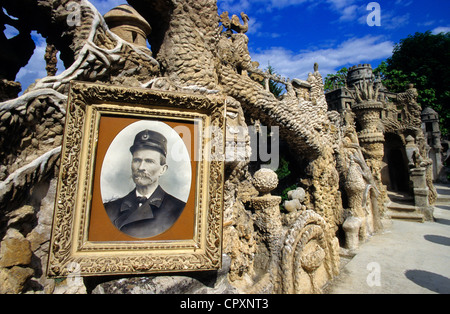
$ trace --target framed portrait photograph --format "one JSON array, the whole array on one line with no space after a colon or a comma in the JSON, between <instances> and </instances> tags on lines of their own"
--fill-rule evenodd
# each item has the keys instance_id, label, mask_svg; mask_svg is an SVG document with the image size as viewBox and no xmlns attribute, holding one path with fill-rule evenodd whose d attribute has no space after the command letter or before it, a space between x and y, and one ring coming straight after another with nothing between
<instances>
[{"instance_id":1,"label":"framed portrait photograph","mask_svg":"<svg viewBox=\"0 0 450 314\"><path fill-rule=\"evenodd\" d=\"M57 191L48 266L48 277L68 277L74 269L82 276L215 270L221 268L224 167L225 102L223 97L209 95L205 96L78 82L73 82L69 94L65 129Z\"/></svg>"}]
</instances>

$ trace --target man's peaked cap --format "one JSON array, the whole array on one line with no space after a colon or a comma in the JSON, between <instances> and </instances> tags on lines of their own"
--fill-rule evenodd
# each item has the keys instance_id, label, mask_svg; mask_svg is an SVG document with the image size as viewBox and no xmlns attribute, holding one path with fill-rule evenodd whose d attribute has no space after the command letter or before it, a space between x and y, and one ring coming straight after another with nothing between
<instances>
[{"instance_id":1,"label":"man's peaked cap","mask_svg":"<svg viewBox=\"0 0 450 314\"><path fill-rule=\"evenodd\" d=\"M134 143L130 148L131 153L134 153L138 149L150 149L157 150L165 156L167 155L167 139L161 134L155 131L149 130L148 129L138 133L135 138Z\"/></svg>"}]
</instances>

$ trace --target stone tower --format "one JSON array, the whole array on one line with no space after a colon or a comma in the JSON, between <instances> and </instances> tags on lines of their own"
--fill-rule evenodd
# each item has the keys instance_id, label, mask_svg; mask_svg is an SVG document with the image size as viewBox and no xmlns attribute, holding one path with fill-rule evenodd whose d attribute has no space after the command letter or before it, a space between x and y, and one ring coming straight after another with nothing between
<instances>
[{"instance_id":1,"label":"stone tower","mask_svg":"<svg viewBox=\"0 0 450 314\"><path fill-rule=\"evenodd\" d=\"M372 68L370 64L358 64L360 65L356 65L349 68L347 76L347 82L348 86L352 86L357 83L366 80L372 81L375 77Z\"/></svg>"},{"instance_id":2,"label":"stone tower","mask_svg":"<svg viewBox=\"0 0 450 314\"><path fill-rule=\"evenodd\" d=\"M428 153L428 157L433 161L433 180L435 181L439 180L440 173L443 167L441 152L442 152L441 137L441 133L439 127L439 116L432 108L428 107L423 110L421 114L422 122L422 128L425 138L430 149Z\"/></svg>"},{"instance_id":3,"label":"stone tower","mask_svg":"<svg viewBox=\"0 0 450 314\"><path fill-rule=\"evenodd\" d=\"M111 31L127 42L143 47L147 47L146 38L151 34L151 27L147 21L132 7L128 5L120 5L105 14L104 19Z\"/></svg>"},{"instance_id":4,"label":"stone tower","mask_svg":"<svg viewBox=\"0 0 450 314\"><path fill-rule=\"evenodd\" d=\"M382 113L384 109L384 105L379 99L379 92L382 85L376 82L370 65L366 64L350 67L347 80L347 85L352 89L351 92L355 102L352 107L352 111L356 114L356 120L362 129L358 132L358 137L360 144L363 149L366 160L371 170L380 192L379 203L383 204L386 198L386 188L383 186L381 176L381 169L384 152L384 144L385 140L383 132L380 128Z\"/></svg>"}]
</instances>

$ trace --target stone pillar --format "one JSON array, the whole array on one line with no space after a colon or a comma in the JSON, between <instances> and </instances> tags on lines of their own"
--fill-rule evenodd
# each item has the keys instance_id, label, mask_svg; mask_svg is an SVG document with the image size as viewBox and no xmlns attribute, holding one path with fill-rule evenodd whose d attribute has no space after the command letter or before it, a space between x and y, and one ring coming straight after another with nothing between
<instances>
[{"instance_id":1,"label":"stone pillar","mask_svg":"<svg viewBox=\"0 0 450 314\"><path fill-rule=\"evenodd\" d=\"M433 207L429 205L429 191L426 180L426 167L417 167L419 168L414 168L410 170L410 176L412 183L414 194L414 202L416 207L423 213L425 220L429 221L433 220Z\"/></svg>"},{"instance_id":2,"label":"stone pillar","mask_svg":"<svg viewBox=\"0 0 450 314\"><path fill-rule=\"evenodd\" d=\"M345 247L351 251L357 250L359 246L359 236L360 230L362 223L361 219L351 216L353 217L348 217L345 221L343 225L343 229L345 233Z\"/></svg>"},{"instance_id":3,"label":"stone pillar","mask_svg":"<svg viewBox=\"0 0 450 314\"><path fill-rule=\"evenodd\" d=\"M47 46L45 52L44 58L46 62L46 66L47 76L55 76L57 72L57 54L58 52L55 46L47 43Z\"/></svg>"},{"instance_id":4,"label":"stone pillar","mask_svg":"<svg viewBox=\"0 0 450 314\"><path fill-rule=\"evenodd\" d=\"M255 219L258 226L264 234L264 236L268 243L270 251L272 257L278 255L282 245L282 228L280 210L281 197L275 196L271 196L255 197L251 199L251 205L255 212Z\"/></svg>"},{"instance_id":5,"label":"stone pillar","mask_svg":"<svg viewBox=\"0 0 450 314\"><path fill-rule=\"evenodd\" d=\"M430 165L427 161L423 159L421 155L413 137L409 135L406 139L407 143L405 147L408 160L408 163L411 183L414 195L414 203L417 208L421 211L424 216L425 220L429 221L433 221L433 208L434 207L430 206L429 197L430 192L429 187L427 183L427 169Z\"/></svg>"},{"instance_id":6,"label":"stone pillar","mask_svg":"<svg viewBox=\"0 0 450 314\"><path fill-rule=\"evenodd\" d=\"M422 130L424 134L426 140L429 147L428 157L433 161L433 181L440 181L440 175L442 175L443 164L442 155L441 134L439 126L439 116L432 108L428 107L423 110L421 114L422 124ZM443 179L446 180L446 178Z\"/></svg>"},{"instance_id":7,"label":"stone pillar","mask_svg":"<svg viewBox=\"0 0 450 314\"><path fill-rule=\"evenodd\" d=\"M275 172L269 169L261 169L255 173L253 183L260 196L254 197L250 200L250 206L255 210L254 217L255 223L260 230L262 236L268 247L270 255L270 272L272 276L278 276L279 268L280 255L283 243L284 236L282 226L280 209L281 197L277 196L273 196L269 193L278 186L278 178Z\"/></svg>"},{"instance_id":8,"label":"stone pillar","mask_svg":"<svg viewBox=\"0 0 450 314\"><path fill-rule=\"evenodd\" d=\"M356 115L356 117L361 126L362 131L358 132L358 137L360 145L363 149L363 154L367 164L370 168L378 189L380 193L378 197L378 204L385 204L387 200L387 188L382 184L381 172L384 154L384 143L385 141L384 134L377 128L380 121L380 114L384 109L383 103L376 101L365 101L356 105L352 108ZM384 208L380 207L382 217L384 213Z\"/></svg>"},{"instance_id":9,"label":"stone pillar","mask_svg":"<svg viewBox=\"0 0 450 314\"><path fill-rule=\"evenodd\" d=\"M383 132L379 127L385 106L380 95L383 86L374 77L372 67L368 64L359 65L351 67L347 76L347 84L352 90L350 92L355 102L352 106L352 110L355 114L355 119L360 125L361 129L358 133L358 137L360 145L363 150L363 154L367 164L371 170L373 178L380 193L377 198L380 205L380 217L384 215L386 209L383 205L388 201L387 192L387 187L383 185L381 176L382 162L384 155L384 144L385 140Z\"/></svg>"}]
</instances>

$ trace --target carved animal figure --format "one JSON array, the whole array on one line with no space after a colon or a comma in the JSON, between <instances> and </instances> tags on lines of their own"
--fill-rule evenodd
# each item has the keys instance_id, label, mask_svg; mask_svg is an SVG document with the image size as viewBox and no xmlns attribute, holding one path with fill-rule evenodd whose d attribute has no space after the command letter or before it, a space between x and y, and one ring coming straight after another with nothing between
<instances>
[{"instance_id":1,"label":"carved animal figure","mask_svg":"<svg viewBox=\"0 0 450 314\"><path fill-rule=\"evenodd\" d=\"M239 17L237 15L233 15L231 19L231 21L229 17L229 13L226 11L220 15L220 22L222 23L223 27L227 29L228 30L233 30L237 32L238 33L245 33L248 31L249 27L249 17L243 12L242 11L240 15L244 23L245 24L241 24Z\"/></svg>"}]
</instances>

